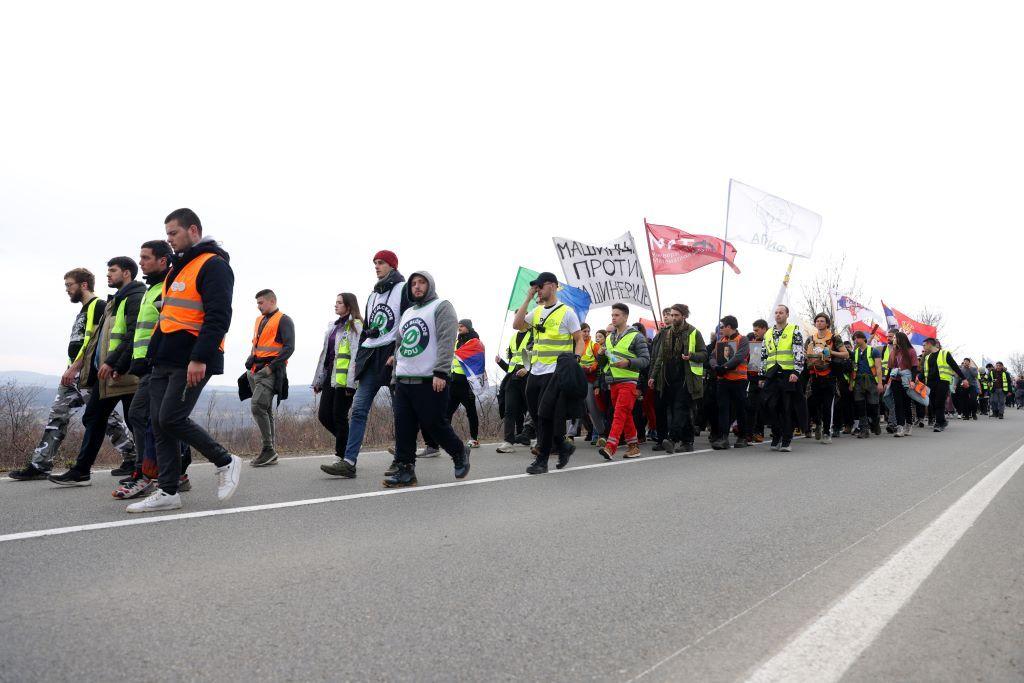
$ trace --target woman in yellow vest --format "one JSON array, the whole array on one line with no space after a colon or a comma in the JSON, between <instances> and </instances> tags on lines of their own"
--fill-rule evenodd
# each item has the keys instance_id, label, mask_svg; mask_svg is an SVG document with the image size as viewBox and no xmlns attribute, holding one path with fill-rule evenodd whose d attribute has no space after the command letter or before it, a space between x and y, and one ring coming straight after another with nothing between
<instances>
[{"instance_id":1,"label":"woman in yellow vest","mask_svg":"<svg viewBox=\"0 0 1024 683\"><path fill-rule=\"evenodd\" d=\"M328 325L312 384L313 393L321 395L318 410L318 420L335 438L335 454L339 461L343 459L349 431L349 414L356 386L356 381L350 371L359 346L359 340L364 326L358 301L354 293L344 292L337 295L334 308L337 318ZM321 469L330 474L334 474L333 463L321 465Z\"/></svg>"}]
</instances>

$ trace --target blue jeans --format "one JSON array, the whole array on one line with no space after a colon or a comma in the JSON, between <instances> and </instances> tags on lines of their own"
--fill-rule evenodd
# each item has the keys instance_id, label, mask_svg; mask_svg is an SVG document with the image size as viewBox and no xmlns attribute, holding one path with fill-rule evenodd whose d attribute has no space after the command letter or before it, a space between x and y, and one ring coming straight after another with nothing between
<instances>
[{"instance_id":1,"label":"blue jeans","mask_svg":"<svg viewBox=\"0 0 1024 683\"><path fill-rule=\"evenodd\" d=\"M345 450L344 458L354 464L357 460L365 434L367 419L375 398L383 384L381 375L374 369L368 368L360 377L359 384L353 399L348 438Z\"/></svg>"}]
</instances>

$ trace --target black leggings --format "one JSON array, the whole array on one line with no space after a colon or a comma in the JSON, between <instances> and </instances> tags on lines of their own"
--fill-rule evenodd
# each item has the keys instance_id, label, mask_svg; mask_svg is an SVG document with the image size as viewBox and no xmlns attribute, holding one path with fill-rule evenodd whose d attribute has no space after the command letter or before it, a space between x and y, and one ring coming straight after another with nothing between
<instances>
[{"instance_id":1,"label":"black leggings","mask_svg":"<svg viewBox=\"0 0 1024 683\"><path fill-rule=\"evenodd\" d=\"M811 395L808 405L810 416L822 429L824 433L830 433L832 428L833 408L836 392L836 386L834 378L830 375L826 376L819 376L812 374L810 379L811 385Z\"/></svg>"},{"instance_id":2,"label":"black leggings","mask_svg":"<svg viewBox=\"0 0 1024 683\"><path fill-rule=\"evenodd\" d=\"M335 438L335 450L337 457L343 458L348 438L349 428L349 411L353 402L354 394L343 388L323 387L318 412L318 420Z\"/></svg>"},{"instance_id":3,"label":"black leggings","mask_svg":"<svg viewBox=\"0 0 1024 683\"><path fill-rule=\"evenodd\" d=\"M450 386L449 400L446 414L446 418L449 423L460 405L464 407L469 425L471 439L478 440L479 430L479 419L476 406L476 397L466 377L462 375L454 374Z\"/></svg>"}]
</instances>

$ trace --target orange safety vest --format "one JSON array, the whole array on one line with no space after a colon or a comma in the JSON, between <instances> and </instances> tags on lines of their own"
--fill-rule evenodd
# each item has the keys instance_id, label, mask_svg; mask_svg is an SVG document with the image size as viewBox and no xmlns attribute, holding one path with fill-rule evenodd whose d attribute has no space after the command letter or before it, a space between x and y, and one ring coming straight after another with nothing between
<instances>
[{"instance_id":1,"label":"orange safety vest","mask_svg":"<svg viewBox=\"0 0 1024 683\"><path fill-rule=\"evenodd\" d=\"M204 253L191 260L176 274L168 274L163 283L162 304L159 319L159 330L164 334L182 331L198 336L205 318L203 303L197 287L197 278L204 264L216 255L212 253ZM224 341L222 337L219 347L220 351L224 351Z\"/></svg>"},{"instance_id":2,"label":"orange safety vest","mask_svg":"<svg viewBox=\"0 0 1024 683\"><path fill-rule=\"evenodd\" d=\"M740 363L737 367L730 370L720 377L725 380L748 380L748 362L745 361ZM735 340L738 349L740 336L737 332L736 337L730 338L723 336L720 339L720 343L727 343Z\"/></svg>"},{"instance_id":3,"label":"orange safety vest","mask_svg":"<svg viewBox=\"0 0 1024 683\"><path fill-rule=\"evenodd\" d=\"M834 344L832 331L828 330L824 339L817 336L817 332L812 333L806 345L808 351L819 345L830 350L830 354ZM826 377L830 375L831 371L831 363L821 358L819 358L809 363L811 374L821 377Z\"/></svg>"},{"instance_id":4,"label":"orange safety vest","mask_svg":"<svg viewBox=\"0 0 1024 683\"><path fill-rule=\"evenodd\" d=\"M283 315L279 309L271 315L261 331L260 326L266 316L260 315L255 319L251 354L257 361L275 359L284 348L282 344L276 340L280 322Z\"/></svg>"}]
</instances>

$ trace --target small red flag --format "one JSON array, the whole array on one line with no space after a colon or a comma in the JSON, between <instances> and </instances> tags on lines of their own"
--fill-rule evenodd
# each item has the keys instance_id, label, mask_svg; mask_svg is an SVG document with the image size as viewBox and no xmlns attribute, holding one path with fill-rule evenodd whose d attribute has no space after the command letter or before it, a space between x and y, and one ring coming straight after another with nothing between
<instances>
[{"instance_id":1,"label":"small red flag","mask_svg":"<svg viewBox=\"0 0 1024 683\"><path fill-rule=\"evenodd\" d=\"M645 219L649 247L652 260L654 274L684 274L709 264L723 261L723 240L713 236L692 234L667 226L648 223ZM735 273L740 273L734 262L737 252L732 243L725 243L725 260Z\"/></svg>"}]
</instances>

